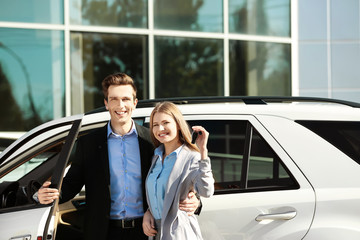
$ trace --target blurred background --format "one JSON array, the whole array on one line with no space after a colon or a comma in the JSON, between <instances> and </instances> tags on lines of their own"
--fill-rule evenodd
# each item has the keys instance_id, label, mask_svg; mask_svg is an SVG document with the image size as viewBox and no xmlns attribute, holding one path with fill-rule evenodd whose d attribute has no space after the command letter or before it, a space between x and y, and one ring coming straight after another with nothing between
<instances>
[{"instance_id":1,"label":"blurred background","mask_svg":"<svg viewBox=\"0 0 360 240\"><path fill-rule=\"evenodd\" d=\"M360 102L360 0L70 0L0 0L0 132L10 134L26 131L44 122L61 117L85 112L104 105L100 82L108 75L117 72L125 72L136 81L139 99L194 96L261 96L308 96L332 98Z\"/></svg>"}]
</instances>

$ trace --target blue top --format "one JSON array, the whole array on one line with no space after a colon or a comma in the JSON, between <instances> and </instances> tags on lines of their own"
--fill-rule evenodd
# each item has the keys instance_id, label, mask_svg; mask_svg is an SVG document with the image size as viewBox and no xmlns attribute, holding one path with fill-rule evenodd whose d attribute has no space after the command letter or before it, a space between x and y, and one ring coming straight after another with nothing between
<instances>
[{"instance_id":1,"label":"blue top","mask_svg":"<svg viewBox=\"0 0 360 240\"><path fill-rule=\"evenodd\" d=\"M138 137L134 122L133 123L130 132L122 136L113 132L109 121L108 126L108 149L109 157L110 179L111 201L110 219L131 219L140 217L144 215L143 207L142 186L140 153Z\"/></svg>"},{"instance_id":2,"label":"blue top","mask_svg":"<svg viewBox=\"0 0 360 240\"><path fill-rule=\"evenodd\" d=\"M162 212L165 195L165 191L168 182L169 176L172 170L178 155L181 150L183 145L178 148L169 155L165 157L164 162L162 162L164 150L164 146L160 145L159 147L155 149L154 155L158 157L154 166L149 174L146 182L146 186L151 210L154 218L157 219L161 219Z\"/></svg>"}]
</instances>

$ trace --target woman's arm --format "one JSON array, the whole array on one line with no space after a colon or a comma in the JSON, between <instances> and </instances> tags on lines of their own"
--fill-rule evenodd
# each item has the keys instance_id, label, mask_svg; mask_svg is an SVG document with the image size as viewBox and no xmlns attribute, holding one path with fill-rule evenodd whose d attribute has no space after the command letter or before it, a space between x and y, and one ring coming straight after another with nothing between
<instances>
[{"instance_id":1,"label":"woman's arm","mask_svg":"<svg viewBox=\"0 0 360 240\"><path fill-rule=\"evenodd\" d=\"M194 168L198 168L195 175L193 179L195 189L198 194L203 197L209 197L213 195L214 191L214 180L211 168L210 158L208 156L208 152L207 145L209 134L203 127L199 126L194 126L193 131L199 132L198 139L197 137L196 143L200 151L200 155L201 157L200 161L194 161L193 164L195 164Z\"/></svg>"}]
</instances>

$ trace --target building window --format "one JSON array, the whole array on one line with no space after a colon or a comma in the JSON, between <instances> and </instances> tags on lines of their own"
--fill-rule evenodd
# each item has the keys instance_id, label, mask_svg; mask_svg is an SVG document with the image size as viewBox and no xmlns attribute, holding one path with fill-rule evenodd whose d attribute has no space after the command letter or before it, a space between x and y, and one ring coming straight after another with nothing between
<instances>
[{"instance_id":1,"label":"building window","mask_svg":"<svg viewBox=\"0 0 360 240\"><path fill-rule=\"evenodd\" d=\"M174 37L156 37L155 42L155 98L174 97L205 96L219 96L223 95L223 45L222 41L214 39L202 39Z\"/></svg>"},{"instance_id":2,"label":"building window","mask_svg":"<svg viewBox=\"0 0 360 240\"><path fill-rule=\"evenodd\" d=\"M254 0L229 0L229 31L233 33L237 33L255 35L290 37L290 0L264 0L260 1Z\"/></svg>"},{"instance_id":3,"label":"building window","mask_svg":"<svg viewBox=\"0 0 360 240\"><path fill-rule=\"evenodd\" d=\"M238 41L232 40L229 45L230 67L230 95L240 95L244 96L249 95L260 96L258 95L269 96L287 96L291 95L291 60L290 55L291 50L289 44L263 42L256 42Z\"/></svg>"},{"instance_id":4,"label":"building window","mask_svg":"<svg viewBox=\"0 0 360 240\"><path fill-rule=\"evenodd\" d=\"M0 110L2 117L0 119L0 129L8 131L23 131L28 130L44 122L64 116L65 112L64 47L63 31L0 28L0 97L1 99Z\"/></svg>"},{"instance_id":5,"label":"building window","mask_svg":"<svg viewBox=\"0 0 360 240\"><path fill-rule=\"evenodd\" d=\"M72 114L81 113L89 111L102 106L104 98L101 87L101 82L107 75L118 72L125 72L135 80L138 90L137 97L140 99L148 99L148 86L147 37L140 35L105 34L95 33L89 33L73 32L71 35L71 79L72 101Z\"/></svg>"},{"instance_id":6,"label":"building window","mask_svg":"<svg viewBox=\"0 0 360 240\"><path fill-rule=\"evenodd\" d=\"M212 32L223 32L223 5L222 1L216 0L154 0L154 27L157 29L163 29L178 30L189 31Z\"/></svg>"},{"instance_id":7,"label":"building window","mask_svg":"<svg viewBox=\"0 0 360 240\"><path fill-rule=\"evenodd\" d=\"M82 113L103 106L103 95L100 82L108 75L117 72L125 72L135 80L138 88L138 99L173 97L243 95L266 95L283 96L291 95L291 49L290 18L291 0L285 0L130 0L3 0L0 4L0 63L2 91L9 112L8 117L0 120L0 130L27 130L48 120L68 115ZM20 117L18 127L11 124ZM25 80L30 83L29 88L25 87ZM29 74L26 76L23 65Z\"/></svg>"},{"instance_id":8,"label":"building window","mask_svg":"<svg viewBox=\"0 0 360 240\"><path fill-rule=\"evenodd\" d=\"M63 19L64 8L63 7L63 0L2 0L0 4L0 21L15 22L38 23L59 24L63 24L64 20Z\"/></svg>"},{"instance_id":9,"label":"building window","mask_svg":"<svg viewBox=\"0 0 360 240\"><path fill-rule=\"evenodd\" d=\"M71 24L79 25L100 26L126 27L133 28L147 28L147 0L116 1L82 0L69 0L70 14L70 20Z\"/></svg>"}]
</instances>

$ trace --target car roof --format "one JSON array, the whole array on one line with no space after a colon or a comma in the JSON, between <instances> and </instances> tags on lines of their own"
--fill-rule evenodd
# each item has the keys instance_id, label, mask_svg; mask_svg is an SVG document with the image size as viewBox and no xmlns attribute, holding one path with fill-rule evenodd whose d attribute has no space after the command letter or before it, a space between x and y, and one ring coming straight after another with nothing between
<instances>
[{"instance_id":1,"label":"car roof","mask_svg":"<svg viewBox=\"0 0 360 240\"><path fill-rule=\"evenodd\" d=\"M176 104L184 115L251 115L255 116L260 115L268 115L286 118L291 120L352 121L359 121L360 117L360 104L358 103L333 99L301 97L192 97L188 98L169 98L145 100L140 100L133 114L133 118L143 118L149 116L153 108L158 102L169 101ZM104 106L84 114L76 115L53 120L37 127L26 133L2 152L0 155L0 160L6 153L8 156L10 150L19 142L24 140L33 133L42 129L46 129L52 126L61 124L61 123L74 121L74 119L82 118L82 127L90 126L99 123L103 124L111 118ZM42 141L42 138L37 141Z\"/></svg>"},{"instance_id":2,"label":"car roof","mask_svg":"<svg viewBox=\"0 0 360 240\"><path fill-rule=\"evenodd\" d=\"M360 117L360 104L358 103L333 99L305 97L199 97L195 98L175 98L159 99L139 101L136 111L134 112L134 116L148 116L150 111L158 102L169 101L176 104L184 115L195 115L214 114L219 115L223 114L228 115L238 114L259 115L270 115L287 118L293 120L312 120L359 121Z\"/></svg>"}]
</instances>

